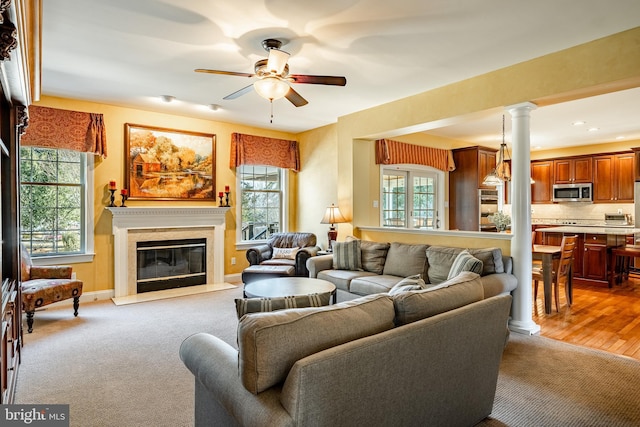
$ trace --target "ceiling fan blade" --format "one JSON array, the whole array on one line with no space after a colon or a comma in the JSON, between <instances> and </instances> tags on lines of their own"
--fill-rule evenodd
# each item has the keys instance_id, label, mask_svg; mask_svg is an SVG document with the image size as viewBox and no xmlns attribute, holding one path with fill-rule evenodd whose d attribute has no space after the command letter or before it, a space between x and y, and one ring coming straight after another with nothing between
<instances>
[{"instance_id":1,"label":"ceiling fan blade","mask_svg":"<svg viewBox=\"0 0 640 427\"><path fill-rule=\"evenodd\" d=\"M195 72L206 73L215 74L228 75L246 77L253 77L256 75L254 74L246 73L234 72L217 70L203 69L196 69L194 70Z\"/></svg>"},{"instance_id":2,"label":"ceiling fan blade","mask_svg":"<svg viewBox=\"0 0 640 427\"><path fill-rule=\"evenodd\" d=\"M239 90L228 95L223 98L225 100L235 99L247 93L253 89L253 84L251 84Z\"/></svg>"},{"instance_id":3,"label":"ceiling fan blade","mask_svg":"<svg viewBox=\"0 0 640 427\"><path fill-rule=\"evenodd\" d=\"M286 95L285 96L294 106L299 107L303 106L309 103L306 99L305 99L297 92L292 88L290 87Z\"/></svg>"},{"instance_id":4,"label":"ceiling fan blade","mask_svg":"<svg viewBox=\"0 0 640 427\"><path fill-rule=\"evenodd\" d=\"M281 50L271 48L273 49L269 49L269 53L267 65L267 70L272 71L276 74L280 75L284 70L288 60L290 54Z\"/></svg>"},{"instance_id":5,"label":"ceiling fan blade","mask_svg":"<svg viewBox=\"0 0 640 427\"><path fill-rule=\"evenodd\" d=\"M286 77L295 83L316 84L329 85L346 86L346 78L339 76L320 76L308 75L294 74Z\"/></svg>"}]
</instances>

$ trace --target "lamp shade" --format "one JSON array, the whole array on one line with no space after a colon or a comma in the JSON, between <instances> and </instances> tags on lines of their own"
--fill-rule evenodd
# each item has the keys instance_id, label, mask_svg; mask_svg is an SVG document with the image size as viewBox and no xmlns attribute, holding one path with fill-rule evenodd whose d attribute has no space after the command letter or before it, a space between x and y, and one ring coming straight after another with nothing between
<instances>
[{"instance_id":1,"label":"lamp shade","mask_svg":"<svg viewBox=\"0 0 640 427\"><path fill-rule=\"evenodd\" d=\"M321 221L322 224L330 224L343 223L348 222L341 213L338 207L333 204L327 208L323 217Z\"/></svg>"},{"instance_id":2,"label":"lamp shade","mask_svg":"<svg viewBox=\"0 0 640 427\"><path fill-rule=\"evenodd\" d=\"M254 88L259 95L266 99L270 100L274 100L282 98L286 95L290 88L288 84L284 81L278 78L274 77L265 77L258 80L254 83Z\"/></svg>"}]
</instances>

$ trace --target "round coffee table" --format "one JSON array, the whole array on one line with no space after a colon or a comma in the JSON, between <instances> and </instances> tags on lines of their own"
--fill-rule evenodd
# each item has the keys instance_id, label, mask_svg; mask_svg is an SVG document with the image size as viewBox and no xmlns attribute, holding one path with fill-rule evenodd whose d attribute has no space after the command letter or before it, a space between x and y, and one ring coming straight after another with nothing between
<instances>
[{"instance_id":1,"label":"round coffee table","mask_svg":"<svg viewBox=\"0 0 640 427\"><path fill-rule=\"evenodd\" d=\"M246 297L271 298L278 297L307 295L317 293L325 293L330 292L332 295L332 303L336 304L336 286L332 283L328 281L319 279L303 277L283 277L260 280L244 285L244 293Z\"/></svg>"}]
</instances>

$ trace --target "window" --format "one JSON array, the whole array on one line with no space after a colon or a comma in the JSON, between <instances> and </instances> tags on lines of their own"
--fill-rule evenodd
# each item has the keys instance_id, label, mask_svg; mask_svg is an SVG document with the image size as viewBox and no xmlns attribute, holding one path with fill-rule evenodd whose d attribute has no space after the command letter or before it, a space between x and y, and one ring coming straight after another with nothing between
<instances>
[{"instance_id":1,"label":"window","mask_svg":"<svg viewBox=\"0 0 640 427\"><path fill-rule=\"evenodd\" d=\"M93 251L93 234L87 232L93 228L86 225L92 224L93 208L92 184L93 157L76 151L31 147L20 147L20 213L21 241L34 258L42 257L79 256ZM87 259L75 259L75 261L82 261ZM72 262L73 258L66 260ZM86 220L91 217L91 222Z\"/></svg>"},{"instance_id":2,"label":"window","mask_svg":"<svg viewBox=\"0 0 640 427\"><path fill-rule=\"evenodd\" d=\"M439 218L439 212L443 212L443 190L444 173L434 168L402 165L386 166L382 168L381 198L382 202L381 219L382 226L421 229L442 229L442 224Z\"/></svg>"},{"instance_id":3,"label":"window","mask_svg":"<svg viewBox=\"0 0 640 427\"><path fill-rule=\"evenodd\" d=\"M285 231L284 218L285 220L285 193L286 169L269 166L242 165L238 168L239 190L241 227L238 228L239 232L238 241L247 241L266 240L274 233Z\"/></svg>"}]
</instances>

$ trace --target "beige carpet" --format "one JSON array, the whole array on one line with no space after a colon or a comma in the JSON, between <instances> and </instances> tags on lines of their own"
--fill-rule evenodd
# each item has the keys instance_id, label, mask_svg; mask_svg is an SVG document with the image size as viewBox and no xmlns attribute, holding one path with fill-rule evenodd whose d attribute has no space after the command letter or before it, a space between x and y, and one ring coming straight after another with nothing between
<instances>
[{"instance_id":1,"label":"beige carpet","mask_svg":"<svg viewBox=\"0 0 640 427\"><path fill-rule=\"evenodd\" d=\"M183 339L196 332L209 332L235 347L237 323L233 299L241 296L241 288L116 307L111 301L81 304L78 318L74 318L70 307L45 310L36 313L33 334L26 333L16 395L16 403L70 403L71 427L116 426L120 427L139 426L177 427L193 425L193 377L179 360L178 349ZM479 424L487 427L603 426L640 426L640 362L541 338L513 334L503 358L492 417Z\"/></svg>"}]
</instances>

